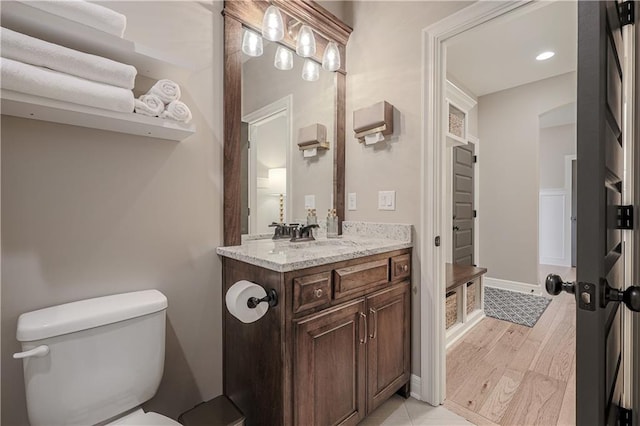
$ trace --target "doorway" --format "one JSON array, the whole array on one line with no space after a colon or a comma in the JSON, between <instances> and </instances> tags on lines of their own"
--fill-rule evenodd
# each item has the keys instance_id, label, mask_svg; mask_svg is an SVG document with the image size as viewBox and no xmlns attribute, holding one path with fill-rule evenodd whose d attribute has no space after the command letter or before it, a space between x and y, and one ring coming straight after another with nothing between
<instances>
[{"instance_id":1,"label":"doorway","mask_svg":"<svg viewBox=\"0 0 640 426\"><path fill-rule=\"evenodd\" d=\"M489 266L489 272L498 270L501 265L494 260L495 254L505 262L504 275L495 277L494 283L515 286L521 291L543 293L539 279L538 224L539 187L538 176L538 117L541 113L575 100L575 90L565 97L540 105L537 91L530 92L522 104L505 108L505 97L522 86L539 81L551 84L569 83L576 78L568 74L575 71L575 64L573 69L478 94L470 90L479 99L481 115L488 116L487 111L495 110L493 131L488 131L486 122L469 120L468 127L476 127L474 135L481 139L482 153L477 159L481 166L480 183L501 182L489 196L483 197L481 188L476 216L490 220L481 222L480 251L474 262L480 266ZM425 232L437 234L446 228L453 215L447 214L447 177L444 173L449 148L439 141L447 123L443 97L446 79L454 80L456 84L464 88L475 87L480 71L473 59L474 55L495 67L494 75L505 81L527 73L515 73L505 69L500 60L483 59L479 50L470 50L465 59L470 77L449 75L450 50L444 46L456 36L465 33L480 41L480 25L490 21L510 20L513 26L515 19L533 12L542 14L546 4L532 3L525 5L473 5L458 14L425 30L425 49L426 67L435 70L425 84L425 105L438 105L434 117L425 119L425 164L434 171L425 174L425 213L435 206L435 222L423 221ZM484 419L500 423L489 401L504 399L502 392L509 388L514 395L519 391L513 384L535 382L545 369L538 353L543 341L550 340L534 328L525 333L509 324L502 330L480 323L469 335L489 344L485 346L467 343L482 352L467 351L455 364L469 368L470 361L480 359L485 367L484 372L477 373L455 369L466 380L473 376L475 382L486 389L480 398L462 398L467 391L460 391L457 400L462 411L488 414ZM444 306L440 305L431 313L423 313L422 329L423 377L422 398L432 403L443 403L449 387L444 373L433 370L434 365L447 366L446 371L450 370L445 354L425 347L425 339L444 340L443 314ZM428 236L422 248L424 281L436 286L445 278L443 265L452 250L453 234L443 237L443 253L430 246ZM505 368L501 373L492 368L492 361L514 357L516 353L533 355L521 377ZM543 324L559 326L565 318L571 318L571 308L559 304L538 320ZM532 120L510 120L509 109L524 112L534 112ZM424 306L434 306L427 301L433 297L444 298L443 289L431 288L426 291ZM513 54L505 49L496 49L499 57L516 57L519 52ZM519 174L534 178L530 182L521 184L515 181ZM546 19L545 24L526 28L548 28L553 19ZM527 251L527 261L519 261L516 256ZM523 146L523 141L530 139L532 134L536 143ZM503 159L496 163L484 162L492 157ZM499 147L493 142L502 138L507 140ZM511 274L526 271L525 279ZM472 400L478 410L471 410L467 403ZM428 386L423 385L425 378L435 380ZM513 133L512 128L524 124L519 132ZM528 333L543 340L529 340ZM535 103L535 111L523 111ZM513 413L507 419L519 419ZM526 248L524 242L535 242ZM478 336L480 330L485 330L484 336ZM509 338L515 346L508 346ZM524 209L519 212L511 207ZM499 247L507 248L500 253Z\"/></svg>"}]
</instances>

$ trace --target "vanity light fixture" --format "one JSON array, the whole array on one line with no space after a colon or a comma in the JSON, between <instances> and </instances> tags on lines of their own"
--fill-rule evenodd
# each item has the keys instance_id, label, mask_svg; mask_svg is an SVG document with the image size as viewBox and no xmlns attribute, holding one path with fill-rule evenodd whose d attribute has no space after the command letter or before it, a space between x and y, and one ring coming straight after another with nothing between
<instances>
[{"instance_id":1,"label":"vanity light fixture","mask_svg":"<svg viewBox=\"0 0 640 426\"><path fill-rule=\"evenodd\" d=\"M257 57L262 55L263 51L263 42L261 36L251 30L245 29L243 38L242 47L242 51L249 56L253 57Z\"/></svg>"},{"instance_id":2,"label":"vanity light fixture","mask_svg":"<svg viewBox=\"0 0 640 426\"><path fill-rule=\"evenodd\" d=\"M282 46L278 46L275 56L274 65L277 69L282 70L291 70L293 67L293 52L290 50Z\"/></svg>"},{"instance_id":3,"label":"vanity light fixture","mask_svg":"<svg viewBox=\"0 0 640 426\"><path fill-rule=\"evenodd\" d=\"M333 72L338 70L341 66L340 53L337 44L332 41L327 44L325 49L323 57L322 66L325 70Z\"/></svg>"},{"instance_id":4,"label":"vanity light fixture","mask_svg":"<svg viewBox=\"0 0 640 426\"><path fill-rule=\"evenodd\" d=\"M302 79L306 81L316 81L319 79L320 65L314 61L309 59L306 59L303 66L302 73Z\"/></svg>"},{"instance_id":5,"label":"vanity light fixture","mask_svg":"<svg viewBox=\"0 0 640 426\"><path fill-rule=\"evenodd\" d=\"M276 6L270 5L266 10L263 18L262 27L262 36L266 39L272 41L281 41L284 37L284 25L282 16L279 10Z\"/></svg>"},{"instance_id":6,"label":"vanity light fixture","mask_svg":"<svg viewBox=\"0 0 640 426\"><path fill-rule=\"evenodd\" d=\"M543 61L549 59L555 55L555 52L551 51L545 51L536 56L536 60L541 61Z\"/></svg>"},{"instance_id":7,"label":"vanity light fixture","mask_svg":"<svg viewBox=\"0 0 640 426\"><path fill-rule=\"evenodd\" d=\"M296 48L296 53L300 56L305 58L314 56L316 52L316 43L312 28L307 25L302 25L300 29L297 37Z\"/></svg>"}]
</instances>

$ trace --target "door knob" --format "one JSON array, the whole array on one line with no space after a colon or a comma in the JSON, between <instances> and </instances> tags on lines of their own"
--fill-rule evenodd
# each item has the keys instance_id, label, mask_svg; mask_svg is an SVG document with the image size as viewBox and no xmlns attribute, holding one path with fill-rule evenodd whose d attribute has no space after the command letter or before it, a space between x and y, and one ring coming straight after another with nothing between
<instances>
[{"instance_id":1,"label":"door knob","mask_svg":"<svg viewBox=\"0 0 640 426\"><path fill-rule=\"evenodd\" d=\"M453 226L453 230L455 231L459 231L459 227L457 226Z\"/></svg>"},{"instance_id":2,"label":"door knob","mask_svg":"<svg viewBox=\"0 0 640 426\"><path fill-rule=\"evenodd\" d=\"M545 286L548 293L555 296L559 294L563 291L568 293L575 294L575 283L571 282L563 282L562 278L558 275L554 274L549 274L546 278L545 282Z\"/></svg>"},{"instance_id":3,"label":"door knob","mask_svg":"<svg viewBox=\"0 0 640 426\"><path fill-rule=\"evenodd\" d=\"M640 312L640 286L631 286L624 290L624 291L610 287L606 281L604 282L605 288L605 293L604 297L606 302L613 301L619 301L625 304L628 309L634 312Z\"/></svg>"}]
</instances>

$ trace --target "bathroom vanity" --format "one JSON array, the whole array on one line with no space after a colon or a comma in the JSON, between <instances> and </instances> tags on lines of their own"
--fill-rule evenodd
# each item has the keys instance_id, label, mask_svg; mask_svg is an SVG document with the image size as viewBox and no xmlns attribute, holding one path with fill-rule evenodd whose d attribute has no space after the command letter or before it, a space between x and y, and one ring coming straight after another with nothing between
<instances>
[{"instance_id":1,"label":"bathroom vanity","mask_svg":"<svg viewBox=\"0 0 640 426\"><path fill-rule=\"evenodd\" d=\"M411 227L407 226L398 234L405 234L404 238L363 237L352 232L349 222L345 222L345 236L339 239L320 240L307 243L276 242L269 240L248 241L240 246L219 248L218 252L223 258L224 293L238 280L248 280L278 292L278 304L255 323L244 324L224 310L224 393L243 411L248 425L354 425L400 389L407 395L410 376L410 325Z\"/></svg>"}]
</instances>

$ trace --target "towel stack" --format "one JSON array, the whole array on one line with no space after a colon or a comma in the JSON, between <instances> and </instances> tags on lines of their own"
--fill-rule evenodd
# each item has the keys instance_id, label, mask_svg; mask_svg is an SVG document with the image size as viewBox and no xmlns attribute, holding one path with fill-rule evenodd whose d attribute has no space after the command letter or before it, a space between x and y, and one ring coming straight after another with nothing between
<instances>
[{"instance_id":1,"label":"towel stack","mask_svg":"<svg viewBox=\"0 0 640 426\"><path fill-rule=\"evenodd\" d=\"M19 0L21 3L67 19L122 38L126 27L126 16L102 6L82 0L41 0L37 1L25 0Z\"/></svg>"},{"instance_id":2,"label":"towel stack","mask_svg":"<svg viewBox=\"0 0 640 426\"><path fill-rule=\"evenodd\" d=\"M141 114L154 117L159 117L187 123L191 120L192 115L187 105L180 101L181 91L179 85L170 80L164 79L156 82L148 92L135 100L135 112Z\"/></svg>"},{"instance_id":3,"label":"towel stack","mask_svg":"<svg viewBox=\"0 0 640 426\"><path fill-rule=\"evenodd\" d=\"M120 112L134 112L134 97L132 91L137 71L133 66L120 63L101 57L74 50L38 39L4 28L0 28L1 49L0 66L1 88L41 97Z\"/></svg>"}]
</instances>

